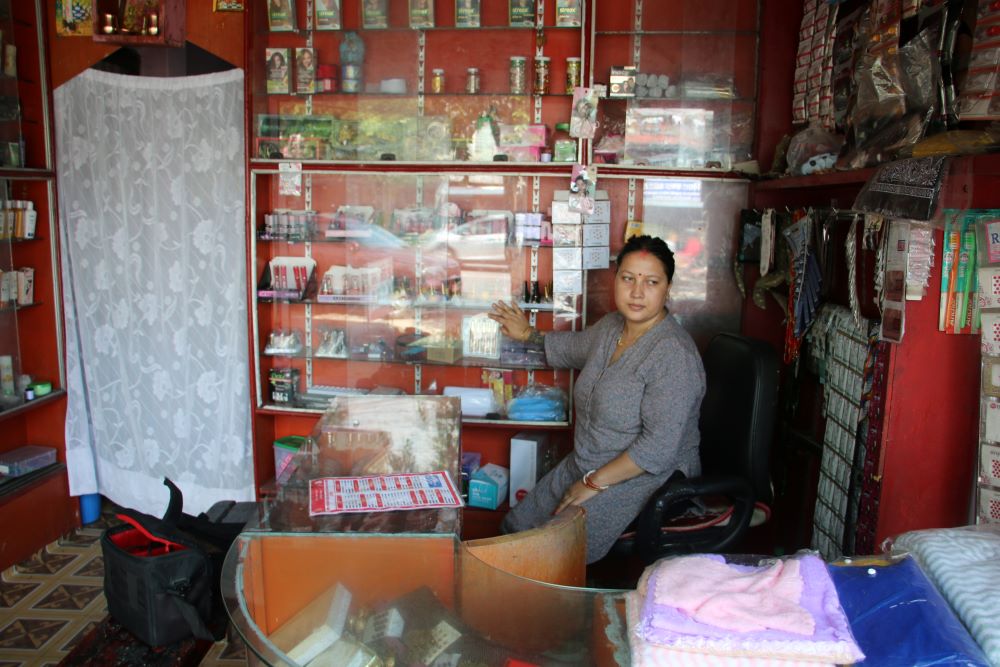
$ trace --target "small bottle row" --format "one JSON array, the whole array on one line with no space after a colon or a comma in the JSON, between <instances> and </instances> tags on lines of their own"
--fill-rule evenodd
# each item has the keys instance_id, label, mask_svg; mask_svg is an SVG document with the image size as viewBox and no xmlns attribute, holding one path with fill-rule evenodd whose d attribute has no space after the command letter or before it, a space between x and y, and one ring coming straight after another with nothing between
<instances>
[{"instance_id":1,"label":"small bottle row","mask_svg":"<svg viewBox=\"0 0 1000 667\"><path fill-rule=\"evenodd\" d=\"M33 202L26 200L5 200L0 211L0 240L25 240L34 239L36 232L37 214Z\"/></svg>"}]
</instances>

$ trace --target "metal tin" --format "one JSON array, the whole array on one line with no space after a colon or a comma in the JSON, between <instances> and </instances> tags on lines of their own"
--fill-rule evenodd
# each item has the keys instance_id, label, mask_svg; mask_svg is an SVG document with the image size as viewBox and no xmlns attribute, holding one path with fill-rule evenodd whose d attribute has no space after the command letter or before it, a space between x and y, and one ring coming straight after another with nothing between
<instances>
[{"instance_id":1,"label":"metal tin","mask_svg":"<svg viewBox=\"0 0 1000 667\"><path fill-rule=\"evenodd\" d=\"M467 74L465 90L467 94L477 94L480 89L480 78L479 69L474 67L469 67L467 70Z\"/></svg>"},{"instance_id":2,"label":"metal tin","mask_svg":"<svg viewBox=\"0 0 1000 667\"><path fill-rule=\"evenodd\" d=\"M580 86L581 72L581 58L577 57L568 57L566 60L566 94L573 94L576 87Z\"/></svg>"},{"instance_id":3,"label":"metal tin","mask_svg":"<svg viewBox=\"0 0 1000 667\"><path fill-rule=\"evenodd\" d=\"M523 56L510 56L509 75L509 93L514 94L521 95L526 93L526 74L527 58Z\"/></svg>"},{"instance_id":4,"label":"metal tin","mask_svg":"<svg viewBox=\"0 0 1000 667\"><path fill-rule=\"evenodd\" d=\"M431 86L431 91L434 93L439 94L444 91L445 81L445 74L443 69L432 69Z\"/></svg>"},{"instance_id":5,"label":"metal tin","mask_svg":"<svg viewBox=\"0 0 1000 667\"><path fill-rule=\"evenodd\" d=\"M550 73L550 58L546 56L540 56L535 59L534 68L534 79L533 92L538 95L545 94L549 91Z\"/></svg>"}]
</instances>

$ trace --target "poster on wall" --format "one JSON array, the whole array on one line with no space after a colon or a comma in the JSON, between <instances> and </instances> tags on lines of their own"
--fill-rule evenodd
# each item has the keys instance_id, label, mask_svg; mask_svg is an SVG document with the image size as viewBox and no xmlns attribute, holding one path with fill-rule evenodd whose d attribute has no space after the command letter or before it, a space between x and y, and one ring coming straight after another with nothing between
<instances>
[{"instance_id":1,"label":"poster on wall","mask_svg":"<svg viewBox=\"0 0 1000 667\"><path fill-rule=\"evenodd\" d=\"M93 32L92 7L92 0L55 0L56 32L57 36L92 36Z\"/></svg>"}]
</instances>

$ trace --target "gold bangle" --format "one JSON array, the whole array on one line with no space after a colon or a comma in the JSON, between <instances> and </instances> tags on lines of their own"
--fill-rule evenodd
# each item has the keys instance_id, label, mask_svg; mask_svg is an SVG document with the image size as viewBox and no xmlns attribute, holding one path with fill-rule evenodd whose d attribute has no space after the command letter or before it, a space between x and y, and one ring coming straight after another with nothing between
<instances>
[{"instance_id":1,"label":"gold bangle","mask_svg":"<svg viewBox=\"0 0 1000 667\"><path fill-rule=\"evenodd\" d=\"M596 473L596 469L592 469L584 474L581 482L588 488L600 492L608 489L610 485L599 485L590 478Z\"/></svg>"}]
</instances>

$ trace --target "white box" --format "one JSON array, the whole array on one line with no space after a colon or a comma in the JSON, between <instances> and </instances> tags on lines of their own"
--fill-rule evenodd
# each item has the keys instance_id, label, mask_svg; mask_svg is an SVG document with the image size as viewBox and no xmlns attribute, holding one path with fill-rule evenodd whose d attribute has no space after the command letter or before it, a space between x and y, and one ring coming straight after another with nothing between
<instances>
[{"instance_id":1,"label":"white box","mask_svg":"<svg viewBox=\"0 0 1000 667\"><path fill-rule=\"evenodd\" d=\"M547 433L533 432L519 432L511 438L510 451L510 482L509 505L513 508L555 464L556 450Z\"/></svg>"},{"instance_id":2,"label":"white box","mask_svg":"<svg viewBox=\"0 0 1000 667\"><path fill-rule=\"evenodd\" d=\"M568 201L552 201L552 224L582 224L582 215L578 212L569 211L569 205Z\"/></svg>"},{"instance_id":3,"label":"white box","mask_svg":"<svg viewBox=\"0 0 1000 667\"><path fill-rule=\"evenodd\" d=\"M557 225L553 225L553 230L552 234L554 247L575 247L583 245L583 236L582 231L587 227L579 225L570 225L561 224Z\"/></svg>"},{"instance_id":4,"label":"white box","mask_svg":"<svg viewBox=\"0 0 1000 667\"><path fill-rule=\"evenodd\" d=\"M583 248L583 269L605 269L609 267L610 263L610 255L608 246L600 247L595 246Z\"/></svg>"},{"instance_id":5,"label":"white box","mask_svg":"<svg viewBox=\"0 0 1000 667\"><path fill-rule=\"evenodd\" d=\"M582 268L582 259L581 248L577 247L560 247L552 249L553 259L553 270L571 270L576 269L578 270Z\"/></svg>"},{"instance_id":6,"label":"white box","mask_svg":"<svg viewBox=\"0 0 1000 667\"><path fill-rule=\"evenodd\" d=\"M597 196L594 202L594 212L584 217L584 224L610 224L611 220L611 204L608 199L600 197L600 191Z\"/></svg>"},{"instance_id":7,"label":"white box","mask_svg":"<svg viewBox=\"0 0 1000 667\"><path fill-rule=\"evenodd\" d=\"M606 224L590 224L582 226L583 234L583 246L610 246L610 226Z\"/></svg>"},{"instance_id":8,"label":"white box","mask_svg":"<svg viewBox=\"0 0 1000 667\"><path fill-rule=\"evenodd\" d=\"M17 277L17 304L23 306L34 304L34 269L29 267L19 269L16 273Z\"/></svg>"},{"instance_id":9,"label":"white box","mask_svg":"<svg viewBox=\"0 0 1000 667\"><path fill-rule=\"evenodd\" d=\"M574 270L553 270L553 292L558 293L583 294L583 275L582 271Z\"/></svg>"}]
</instances>

